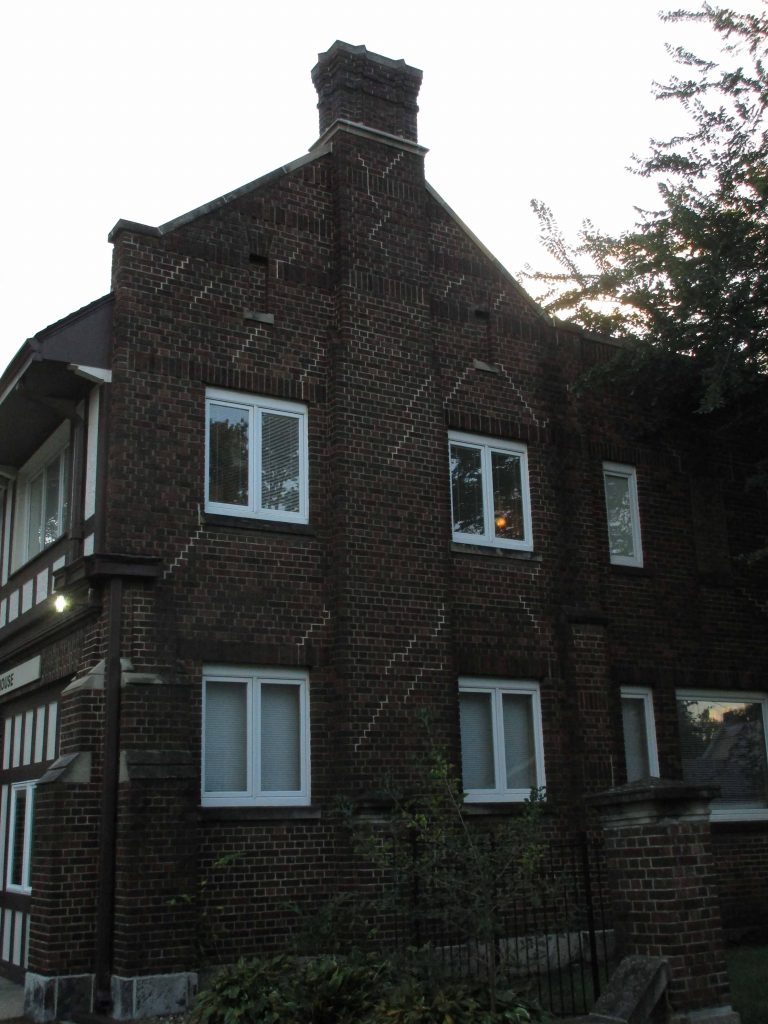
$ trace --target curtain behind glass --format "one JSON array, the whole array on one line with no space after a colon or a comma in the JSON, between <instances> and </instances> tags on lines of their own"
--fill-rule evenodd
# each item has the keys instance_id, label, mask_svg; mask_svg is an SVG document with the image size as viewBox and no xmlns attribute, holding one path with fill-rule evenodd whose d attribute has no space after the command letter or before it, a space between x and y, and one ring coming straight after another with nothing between
<instances>
[{"instance_id":1,"label":"curtain behind glass","mask_svg":"<svg viewBox=\"0 0 768 1024\"><path fill-rule=\"evenodd\" d=\"M261 691L261 791L299 791L301 787L300 756L300 688L294 685L262 684Z\"/></svg>"},{"instance_id":2,"label":"curtain behind glass","mask_svg":"<svg viewBox=\"0 0 768 1024\"><path fill-rule=\"evenodd\" d=\"M487 789L494 789L496 785L494 763L492 721L491 693L462 692L460 696L460 723L463 784L466 790Z\"/></svg>"},{"instance_id":3,"label":"curtain behind glass","mask_svg":"<svg viewBox=\"0 0 768 1024\"><path fill-rule=\"evenodd\" d=\"M247 762L247 695L248 685L243 682L209 681L206 686L205 729L205 793L248 791Z\"/></svg>"},{"instance_id":4,"label":"curtain behind glass","mask_svg":"<svg viewBox=\"0 0 768 1024\"><path fill-rule=\"evenodd\" d=\"M628 783L650 775L650 768L648 756L648 740L646 724L645 705L642 699L624 697L621 701L625 757Z\"/></svg>"}]
</instances>

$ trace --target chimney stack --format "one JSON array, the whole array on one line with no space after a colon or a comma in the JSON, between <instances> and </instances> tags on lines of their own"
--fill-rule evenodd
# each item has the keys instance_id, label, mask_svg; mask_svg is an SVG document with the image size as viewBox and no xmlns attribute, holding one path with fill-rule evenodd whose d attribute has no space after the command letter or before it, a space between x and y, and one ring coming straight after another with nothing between
<instances>
[{"instance_id":1,"label":"chimney stack","mask_svg":"<svg viewBox=\"0 0 768 1024\"><path fill-rule=\"evenodd\" d=\"M312 71L312 77L319 99L320 135L324 134L335 122L341 120L363 125L413 142L417 142L417 99L423 72L406 64L402 59L394 60L368 51L365 46L354 46L337 40L328 51L318 55L318 62Z\"/></svg>"}]
</instances>

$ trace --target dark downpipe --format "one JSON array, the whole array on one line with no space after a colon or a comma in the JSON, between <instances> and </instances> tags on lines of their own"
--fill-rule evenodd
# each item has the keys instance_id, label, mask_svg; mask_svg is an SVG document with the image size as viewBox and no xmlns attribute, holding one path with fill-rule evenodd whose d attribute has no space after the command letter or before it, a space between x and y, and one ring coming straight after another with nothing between
<instances>
[{"instance_id":1,"label":"dark downpipe","mask_svg":"<svg viewBox=\"0 0 768 1024\"><path fill-rule=\"evenodd\" d=\"M113 942L117 805L119 776L121 688L121 640L123 581L119 576L110 578L109 590L108 649L105 670L105 706L104 741L102 753L102 784L100 818L99 850L98 901L96 923L95 975L96 988L94 1009L98 1013L108 1013L112 1008L111 985Z\"/></svg>"}]
</instances>

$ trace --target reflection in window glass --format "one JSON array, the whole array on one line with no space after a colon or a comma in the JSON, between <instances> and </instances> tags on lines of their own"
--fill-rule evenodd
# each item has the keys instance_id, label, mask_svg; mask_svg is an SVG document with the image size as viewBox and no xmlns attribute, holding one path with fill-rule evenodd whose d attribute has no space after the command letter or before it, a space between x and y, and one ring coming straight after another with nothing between
<instances>
[{"instance_id":1,"label":"reflection in window glass","mask_svg":"<svg viewBox=\"0 0 768 1024\"><path fill-rule=\"evenodd\" d=\"M211 403L209 407L209 499L221 503L243 506L248 504L248 454L249 410Z\"/></svg>"},{"instance_id":2,"label":"reflection in window glass","mask_svg":"<svg viewBox=\"0 0 768 1024\"><path fill-rule=\"evenodd\" d=\"M479 449L456 445L451 445L450 450L451 459L450 464L453 511L453 532L471 534L480 534L484 533L483 485L481 466L481 454Z\"/></svg>"},{"instance_id":3,"label":"reflection in window glass","mask_svg":"<svg viewBox=\"0 0 768 1024\"><path fill-rule=\"evenodd\" d=\"M716 785L720 787L722 800L753 807L766 807L768 774L766 770L766 750L763 701L723 696L689 696L682 693L677 700L679 730L684 779L697 785Z\"/></svg>"},{"instance_id":4,"label":"reflection in window glass","mask_svg":"<svg viewBox=\"0 0 768 1024\"><path fill-rule=\"evenodd\" d=\"M494 524L496 536L514 540L522 540L524 536L520 457L513 454L498 452L491 452L494 501Z\"/></svg>"},{"instance_id":5,"label":"reflection in window glass","mask_svg":"<svg viewBox=\"0 0 768 1024\"><path fill-rule=\"evenodd\" d=\"M625 477L606 474L605 481L606 502L608 521L609 547L611 555L616 555L628 558L634 557L634 547L629 486L629 480Z\"/></svg>"},{"instance_id":6,"label":"reflection in window glass","mask_svg":"<svg viewBox=\"0 0 768 1024\"><path fill-rule=\"evenodd\" d=\"M262 419L262 507L267 508L298 512L300 495L299 486L299 422L297 418L264 412Z\"/></svg>"}]
</instances>

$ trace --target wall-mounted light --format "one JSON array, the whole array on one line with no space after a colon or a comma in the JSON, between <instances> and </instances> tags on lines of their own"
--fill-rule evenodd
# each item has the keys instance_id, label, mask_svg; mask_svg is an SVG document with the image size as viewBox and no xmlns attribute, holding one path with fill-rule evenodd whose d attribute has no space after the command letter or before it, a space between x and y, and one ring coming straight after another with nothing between
<instances>
[{"instance_id":1,"label":"wall-mounted light","mask_svg":"<svg viewBox=\"0 0 768 1024\"><path fill-rule=\"evenodd\" d=\"M66 595L60 593L55 596L53 604L57 613L62 613L70 607L70 601Z\"/></svg>"}]
</instances>

